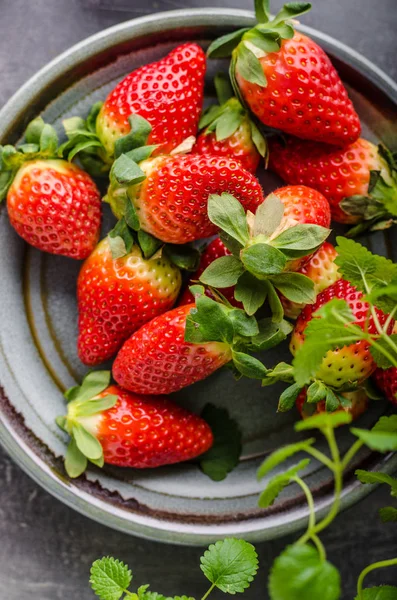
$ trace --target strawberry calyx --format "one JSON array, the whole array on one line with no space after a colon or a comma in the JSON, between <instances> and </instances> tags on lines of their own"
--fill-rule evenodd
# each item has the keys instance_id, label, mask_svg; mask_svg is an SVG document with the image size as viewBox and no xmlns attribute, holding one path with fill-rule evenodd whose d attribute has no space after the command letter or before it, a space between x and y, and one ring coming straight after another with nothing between
<instances>
[{"instance_id":1,"label":"strawberry calyx","mask_svg":"<svg viewBox=\"0 0 397 600\"><path fill-rule=\"evenodd\" d=\"M208 202L208 214L211 221L221 229L220 238L232 255L221 257L212 262L200 276L200 282L220 289L235 286L235 299L242 303L248 315L253 315L264 303L267 298L275 322L281 321L284 313L277 291L293 302L313 303L315 298L314 283L303 274L289 271L290 267L296 259L312 254L320 247L330 233L329 229L314 224L302 224L284 218L284 205L275 194L270 194L258 208L255 215L249 211L246 215L242 206L231 194L224 193L220 195L210 195Z\"/></svg>"},{"instance_id":2,"label":"strawberry calyx","mask_svg":"<svg viewBox=\"0 0 397 600\"><path fill-rule=\"evenodd\" d=\"M87 374L81 385L72 387L65 393L65 397L68 402L68 411L66 416L56 418L57 425L71 437L65 457L65 468L69 476L73 478L80 476L87 468L88 461L100 467L104 465L103 448L96 437L103 412L110 409L116 404L118 397L113 394L101 395L110 385L110 371L95 371Z\"/></svg>"},{"instance_id":3,"label":"strawberry calyx","mask_svg":"<svg viewBox=\"0 0 397 600\"><path fill-rule=\"evenodd\" d=\"M45 123L41 117L36 117L28 126L25 133L25 142L15 147L11 145L0 146L0 202L5 198L10 187L19 169L24 163L40 159L58 159L62 157L61 147L58 147L58 137L54 128L50 125Z\"/></svg>"},{"instance_id":4,"label":"strawberry calyx","mask_svg":"<svg viewBox=\"0 0 397 600\"><path fill-rule=\"evenodd\" d=\"M371 170L367 195L354 195L343 199L340 206L345 213L360 218L360 223L348 231L348 237L354 237L368 230L375 231L387 229L397 223L397 167L396 156L380 143L378 146L378 158L379 170Z\"/></svg>"},{"instance_id":5,"label":"strawberry calyx","mask_svg":"<svg viewBox=\"0 0 397 600\"><path fill-rule=\"evenodd\" d=\"M227 76L223 73L219 73L213 78L218 100L218 105L211 105L203 114L199 123L199 129L204 129L204 135L214 133L218 142L226 140L232 136L244 122L248 122L251 139L257 150L262 157L266 157L268 153L267 143L259 128L251 117L249 112L245 109L237 97L234 96L233 89Z\"/></svg>"},{"instance_id":6,"label":"strawberry calyx","mask_svg":"<svg viewBox=\"0 0 397 600\"><path fill-rule=\"evenodd\" d=\"M231 361L227 366L232 369L237 377L245 376L249 378L262 379L267 376L268 370L262 362L250 355L251 352L257 352L271 348L283 341L292 330L292 326L282 319L276 324L269 318L258 320L252 315L248 315L244 310L232 307L229 303L219 302L207 296L203 285L192 285L190 290L195 299L195 303L187 316L185 330L185 341L194 344L201 344L209 342L219 342L229 345L231 354Z\"/></svg>"}]
</instances>

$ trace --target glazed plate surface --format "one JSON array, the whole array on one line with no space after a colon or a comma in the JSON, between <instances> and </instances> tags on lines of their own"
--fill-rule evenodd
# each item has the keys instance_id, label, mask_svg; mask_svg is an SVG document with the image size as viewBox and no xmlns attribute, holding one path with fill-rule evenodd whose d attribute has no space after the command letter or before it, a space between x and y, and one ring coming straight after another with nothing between
<instances>
[{"instance_id":1,"label":"glazed plate surface","mask_svg":"<svg viewBox=\"0 0 397 600\"><path fill-rule=\"evenodd\" d=\"M0 441L19 465L45 489L73 508L102 523L129 533L162 541L190 544L205 544L226 536L241 536L253 541L269 539L299 529L307 518L306 504L300 490L293 486L286 489L271 509L264 511L257 508L258 494L263 486L256 482L256 470L266 454L298 437L292 432L297 413L276 414L278 388L261 388L257 381L235 381L229 371L223 371L175 395L176 400L197 412L209 401L227 408L241 426L244 434L244 450L240 466L222 483L211 482L193 465L188 464L145 472L107 467L101 471L92 467L84 477L72 482L65 476L61 459L66 447L66 438L54 423L55 417L64 412L63 391L81 379L86 370L76 356L75 344L77 329L75 290L80 263L67 259L43 254L25 245L8 224L6 208L0 208ZM0 143L17 143L30 119L40 114L61 132L61 120L72 115L86 115L91 104L103 99L116 82L133 69L160 58L179 43L193 39L205 47L219 35L253 23L253 15L245 10L205 9L167 12L127 22L89 38L57 58L27 83L0 112ZM364 134L372 140L382 140L391 147L397 137L396 116L397 87L390 79L358 54L319 32L303 27L329 53L346 84L362 120ZM356 482L353 473L358 466L391 472L397 468L397 458L363 451L346 476L343 497L344 506L357 501L367 490ZM331 500L332 480L326 469L312 461L304 477L314 493L317 510L325 510ZM397 260L397 234L394 230L362 240L375 251ZM387 403L377 402L359 422L368 427L389 410ZM263 356L268 367L289 356L285 346ZM207 79L209 99L213 76L225 63L209 61ZM280 182L263 172L260 177L266 191L273 189ZM338 432L341 448L347 448L351 441L347 429ZM112 219L105 206L104 231L110 228Z\"/></svg>"}]
</instances>

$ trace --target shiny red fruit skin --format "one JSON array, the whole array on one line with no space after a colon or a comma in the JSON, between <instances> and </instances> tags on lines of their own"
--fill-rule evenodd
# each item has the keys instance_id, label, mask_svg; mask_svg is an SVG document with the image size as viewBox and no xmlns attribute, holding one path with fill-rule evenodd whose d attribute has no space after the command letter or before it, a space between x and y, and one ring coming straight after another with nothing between
<instances>
[{"instance_id":1,"label":"shiny red fruit skin","mask_svg":"<svg viewBox=\"0 0 397 600\"><path fill-rule=\"evenodd\" d=\"M375 371L373 376L376 383L380 390L385 394L386 398L396 406L397 406L397 367L392 367L385 370L379 368Z\"/></svg>"},{"instance_id":2,"label":"shiny red fruit skin","mask_svg":"<svg viewBox=\"0 0 397 600\"><path fill-rule=\"evenodd\" d=\"M116 260L112 258L107 238L104 238L80 269L77 286L78 309L79 317L78 354L81 361L85 364L91 366L97 365L111 358L131 334L146 322L170 309L176 300L181 284L180 270L164 257L154 260L145 260L137 246L133 247L130 254Z\"/></svg>"},{"instance_id":3,"label":"shiny red fruit skin","mask_svg":"<svg viewBox=\"0 0 397 600\"><path fill-rule=\"evenodd\" d=\"M371 170L382 170L383 165L380 159L375 145L362 138L344 148L337 148L316 142L301 140L297 138L289 137L285 143L275 139L270 142L270 151L269 168L274 171L289 184L301 184L309 186L321 192L329 201L333 220L341 223L352 224L358 221L359 217L347 214L340 208L340 204L343 199L354 195L367 195Z\"/></svg>"},{"instance_id":4,"label":"shiny red fruit skin","mask_svg":"<svg viewBox=\"0 0 397 600\"><path fill-rule=\"evenodd\" d=\"M97 131L110 154L115 140L127 134L131 130L127 118L132 114L137 114L148 120L153 128L148 140L148 144L160 144L155 153L168 153L188 137L197 133L199 117L202 109L206 60L204 51L196 43L187 43L177 47L161 60L141 67L124 78L107 97L99 115L97 123Z\"/></svg>"},{"instance_id":5,"label":"shiny red fruit skin","mask_svg":"<svg viewBox=\"0 0 397 600\"><path fill-rule=\"evenodd\" d=\"M326 143L344 146L354 142L359 137L361 128L359 118L339 76L325 52L310 38L297 31L292 39L283 41L279 52L270 53L259 59L268 84L264 87L245 81L236 69L236 77L239 88L246 103L254 114L266 125L301 138L315 140Z\"/></svg>"},{"instance_id":6,"label":"shiny red fruit skin","mask_svg":"<svg viewBox=\"0 0 397 600\"><path fill-rule=\"evenodd\" d=\"M192 150L193 153L200 154L207 154L237 159L245 169L255 175L261 157L252 140L250 127L249 123L243 123L231 136L221 141L217 141L215 132L202 132L198 137L195 145Z\"/></svg>"},{"instance_id":7,"label":"shiny red fruit skin","mask_svg":"<svg viewBox=\"0 0 397 600\"><path fill-rule=\"evenodd\" d=\"M7 194L7 206L10 223L16 231L26 242L42 251L77 259L84 259L92 252L99 238L101 218L101 196L95 184L89 175L75 165L63 160L45 160L40 159L22 164Z\"/></svg>"},{"instance_id":8,"label":"shiny red fruit skin","mask_svg":"<svg viewBox=\"0 0 397 600\"><path fill-rule=\"evenodd\" d=\"M369 350L368 341L362 340L339 349L328 352L316 376L327 384L337 387L348 382L362 382L374 372L376 365ZM304 340L304 332L307 325L313 317L313 313L326 303L335 298L346 300L352 312L355 319L354 323L363 329L367 326L368 333L376 333L376 327L372 317L367 318L369 307L367 303L363 301L363 294L359 291L346 280L340 279L318 295L314 304L306 305L298 317L290 342L290 350L294 355ZM375 309L381 327L385 324L387 317L381 310ZM394 320L391 321L388 332L393 332Z\"/></svg>"},{"instance_id":9,"label":"shiny red fruit skin","mask_svg":"<svg viewBox=\"0 0 397 600\"><path fill-rule=\"evenodd\" d=\"M301 224L314 224L328 228L331 222L330 208L327 200L322 194L311 188L301 185L290 185L279 188L273 192L284 204L284 215L283 220L291 219Z\"/></svg>"},{"instance_id":10,"label":"shiny red fruit skin","mask_svg":"<svg viewBox=\"0 0 397 600\"><path fill-rule=\"evenodd\" d=\"M178 302L179 306L194 303L194 298L188 287L198 280L204 271L212 262L221 257L230 255L231 254L218 236L206 247L201 256L200 265L197 271L192 275L189 283L182 294ZM242 304L234 298L234 287L224 288L219 290L232 305L238 308L242 308ZM205 292L207 296L211 298L213 297L208 287Z\"/></svg>"},{"instance_id":11,"label":"shiny red fruit skin","mask_svg":"<svg viewBox=\"0 0 397 600\"><path fill-rule=\"evenodd\" d=\"M207 211L208 195L213 194L221 194L227 192L237 198L246 210L256 211L257 207L264 201L263 191L257 179L242 167L239 162L233 159L215 156L190 154L177 156L162 156L139 164L146 174L146 179L132 191L136 196L132 198L138 213L142 229L165 242L180 244L211 236L217 232L217 227L209 221Z\"/></svg>"},{"instance_id":12,"label":"shiny red fruit skin","mask_svg":"<svg viewBox=\"0 0 397 600\"><path fill-rule=\"evenodd\" d=\"M154 319L142 327L127 340L119 352L114 363L112 373L116 382L127 390L142 394L170 394L207 377L231 360L231 349L227 344L218 342L211 342L203 344L192 344L184 341L185 325L187 315L193 309L195 305L186 305L174 309Z\"/></svg>"},{"instance_id":13,"label":"shiny red fruit skin","mask_svg":"<svg viewBox=\"0 0 397 600\"><path fill-rule=\"evenodd\" d=\"M123 467L142 468L151 468L178 463L192 459L207 451L213 445L213 434L208 424L201 418L163 397L136 395L117 386L110 386L99 397L111 394L119 396L116 405L102 414L96 435L103 448L105 463Z\"/></svg>"}]
</instances>

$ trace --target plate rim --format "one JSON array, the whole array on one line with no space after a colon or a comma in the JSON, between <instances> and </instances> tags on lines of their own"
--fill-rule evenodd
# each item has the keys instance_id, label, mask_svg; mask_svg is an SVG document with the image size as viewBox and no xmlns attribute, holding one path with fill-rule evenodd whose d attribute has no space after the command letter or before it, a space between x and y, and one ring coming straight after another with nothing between
<instances>
[{"instance_id":1,"label":"plate rim","mask_svg":"<svg viewBox=\"0 0 397 600\"><path fill-rule=\"evenodd\" d=\"M66 478L62 479L29 445L16 431L7 429L7 420L0 412L0 442L13 460L37 483L53 496L78 512L101 523L121 531L144 538L164 542L191 545L203 545L229 535L240 535L253 542L267 540L299 530L306 521L308 513L304 508L292 509L292 517L288 522L274 525L263 523L268 517L260 517L217 525L175 522L155 518L125 510L72 485ZM0 111L0 140L4 139L13 125L20 120L24 107L29 106L33 97L54 80L54 74L61 75L82 59L86 60L116 43L129 40L133 36L155 32L161 19L163 31L169 25L174 27L178 24L201 26L212 25L216 16L223 26L238 27L238 20L253 21L254 13L245 9L204 8L174 10L155 13L126 21L105 29L75 44L45 65L24 83L6 103ZM336 56L346 58L353 67L368 78L387 95L392 102L397 104L397 84L385 72L359 53L331 36L311 27L300 25L300 30L313 36L330 46ZM357 482L353 482L344 488L342 499L342 509L346 508L370 493L373 487L361 485ZM379 460L376 466L382 465L384 471L390 473L397 469L397 455L387 455ZM328 495L316 502L317 515L324 514L331 501ZM0 395L5 396L0 383Z\"/></svg>"}]
</instances>

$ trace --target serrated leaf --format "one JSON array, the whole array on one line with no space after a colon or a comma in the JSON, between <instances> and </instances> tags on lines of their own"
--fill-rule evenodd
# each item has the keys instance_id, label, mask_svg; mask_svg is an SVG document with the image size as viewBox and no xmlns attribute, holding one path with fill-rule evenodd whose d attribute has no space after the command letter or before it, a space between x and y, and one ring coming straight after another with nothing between
<instances>
[{"instance_id":1,"label":"serrated leaf","mask_svg":"<svg viewBox=\"0 0 397 600\"><path fill-rule=\"evenodd\" d=\"M257 476L259 480L272 470L277 466L292 456L300 452L304 451L315 443L316 439L314 438L309 438L309 439L299 442L292 444L287 445L278 449L269 455L258 469Z\"/></svg>"},{"instance_id":2,"label":"serrated leaf","mask_svg":"<svg viewBox=\"0 0 397 600\"><path fill-rule=\"evenodd\" d=\"M268 587L271 600L339 600L341 592L340 572L330 563L320 557L317 549L308 544L295 544L286 548L274 562L270 574Z\"/></svg>"},{"instance_id":3,"label":"serrated leaf","mask_svg":"<svg viewBox=\"0 0 397 600\"><path fill-rule=\"evenodd\" d=\"M284 390L279 399L278 408L278 412L286 412L292 409L295 405L297 399L302 389L302 387L295 383Z\"/></svg>"},{"instance_id":4,"label":"serrated leaf","mask_svg":"<svg viewBox=\"0 0 397 600\"><path fill-rule=\"evenodd\" d=\"M220 408L208 403L202 411L201 416L209 425L213 433L214 439L213 445L205 454L200 457L200 467L203 472L214 481L223 481L231 471L238 465L242 449L242 434L236 421L232 419L226 409Z\"/></svg>"},{"instance_id":5,"label":"serrated leaf","mask_svg":"<svg viewBox=\"0 0 397 600\"><path fill-rule=\"evenodd\" d=\"M308 277L299 273L282 273L270 279L276 289L278 289L288 300L299 303L309 304L314 302L316 297L314 282Z\"/></svg>"},{"instance_id":6,"label":"serrated leaf","mask_svg":"<svg viewBox=\"0 0 397 600\"><path fill-rule=\"evenodd\" d=\"M397 600L397 587L391 586L378 586L364 589L363 592L362 599L356 596L355 600Z\"/></svg>"},{"instance_id":7,"label":"serrated leaf","mask_svg":"<svg viewBox=\"0 0 397 600\"><path fill-rule=\"evenodd\" d=\"M261 508L266 508L272 505L282 490L290 484L300 471L306 468L310 462L310 459L303 459L298 463L283 473L276 475L268 481L266 488L261 494L258 503Z\"/></svg>"},{"instance_id":8,"label":"serrated leaf","mask_svg":"<svg viewBox=\"0 0 397 600\"><path fill-rule=\"evenodd\" d=\"M217 39L211 43L207 51L207 56L210 58L226 58L230 56L234 48L238 45L242 38L245 32L249 31L250 28L243 28L238 30L231 33L225 35Z\"/></svg>"},{"instance_id":9,"label":"serrated leaf","mask_svg":"<svg viewBox=\"0 0 397 600\"><path fill-rule=\"evenodd\" d=\"M244 246L249 238L248 228L244 208L238 200L228 193L223 193L220 195L211 194L208 199L208 216L211 222L213 223L230 236Z\"/></svg>"},{"instance_id":10,"label":"serrated leaf","mask_svg":"<svg viewBox=\"0 0 397 600\"><path fill-rule=\"evenodd\" d=\"M341 403L339 398L332 389L328 388L327 387L326 394L326 410L331 413L338 410L340 407Z\"/></svg>"},{"instance_id":11,"label":"serrated leaf","mask_svg":"<svg viewBox=\"0 0 397 600\"><path fill-rule=\"evenodd\" d=\"M93 590L100 600L119 600L128 588L132 580L132 575L127 565L120 561L111 557L105 557L95 561L91 567L90 576L90 583Z\"/></svg>"},{"instance_id":12,"label":"serrated leaf","mask_svg":"<svg viewBox=\"0 0 397 600\"><path fill-rule=\"evenodd\" d=\"M248 48L245 42L242 42L239 46L237 51L236 70L243 79L251 83L256 84L261 87L267 87L267 80L260 62L256 55Z\"/></svg>"},{"instance_id":13,"label":"serrated leaf","mask_svg":"<svg viewBox=\"0 0 397 600\"><path fill-rule=\"evenodd\" d=\"M261 380L266 377L267 371L266 367L257 359L247 354L242 352L238 352L234 351L232 355L233 361L235 366L240 373L245 376L249 378L259 379Z\"/></svg>"},{"instance_id":14,"label":"serrated leaf","mask_svg":"<svg viewBox=\"0 0 397 600\"><path fill-rule=\"evenodd\" d=\"M79 422L74 422L72 430L72 434L75 440L77 446L81 453L89 459L95 460L100 458L103 454L103 450L101 445L99 441L83 426Z\"/></svg>"},{"instance_id":15,"label":"serrated leaf","mask_svg":"<svg viewBox=\"0 0 397 600\"><path fill-rule=\"evenodd\" d=\"M200 281L208 285L218 288L226 288L235 285L244 271L244 267L241 262L241 261L232 255L223 256L213 261L203 272L200 277Z\"/></svg>"},{"instance_id":16,"label":"serrated leaf","mask_svg":"<svg viewBox=\"0 0 397 600\"><path fill-rule=\"evenodd\" d=\"M243 540L231 539L226 539L223 541L219 541L215 544L211 545L201 558L201 563L200 567L207 579L219 589L225 593L233 594L242 592L249 587L257 572L258 566L258 561L257 554L253 545Z\"/></svg>"},{"instance_id":17,"label":"serrated leaf","mask_svg":"<svg viewBox=\"0 0 397 600\"><path fill-rule=\"evenodd\" d=\"M397 451L397 415L393 415L389 416L382 416L371 430L368 430L356 428L351 428L351 432L372 450L376 450L380 452Z\"/></svg>"},{"instance_id":18,"label":"serrated leaf","mask_svg":"<svg viewBox=\"0 0 397 600\"><path fill-rule=\"evenodd\" d=\"M314 415L306 419L295 424L295 430L299 432L300 431L312 429L321 429L331 428L333 429L343 425L351 423L352 419L352 415L343 411L339 411L337 412L329 413L327 412L319 414Z\"/></svg>"},{"instance_id":19,"label":"serrated leaf","mask_svg":"<svg viewBox=\"0 0 397 600\"><path fill-rule=\"evenodd\" d=\"M87 466L87 459L84 455L79 449L74 439L72 438L69 443L65 456L64 464L66 472L72 478L77 478L86 470Z\"/></svg>"},{"instance_id":20,"label":"serrated leaf","mask_svg":"<svg viewBox=\"0 0 397 600\"><path fill-rule=\"evenodd\" d=\"M361 483L366 484L386 484L390 486L391 490L391 495L397 498L397 480L391 476L385 473L369 471L361 470L360 469L355 471L355 474Z\"/></svg>"},{"instance_id":21,"label":"serrated leaf","mask_svg":"<svg viewBox=\"0 0 397 600\"><path fill-rule=\"evenodd\" d=\"M253 315L262 306L266 299L268 290L268 287L266 283L258 280L249 272L245 272L239 279L236 285L234 294L237 301L242 302L244 308L248 315Z\"/></svg>"},{"instance_id":22,"label":"serrated leaf","mask_svg":"<svg viewBox=\"0 0 397 600\"><path fill-rule=\"evenodd\" d=\"M257 243L244 248L241 252L241 260L246 269L256 277L259 279L264 279L272 275L279 274L282 272L286 264L286 259L283 253L277 249L265 243Z\"/></svg>"},{"instance_id":23,"label":"serrated leaf","mask_svg":"<svg viewBox=\"0 0 397 600\"><path fill-rule=\"evenodd\" d=\"M389 522L397 522L397 508L391 507L384 507L379 510L379 514L382 522L384 523Z\"/></svg>"},{"instance_id":24,"label":"serrated leaf","mask_svg":"<svg viewBox=\"0 0 397 600\"><path fill-rule=\"evenodd\" d=\"M377 347L370 345L370 351L372 356L378 367L383 369L387 369L390 367L394 367L397 362L397 352L393 349L385 338L380 338L376 340ZM387 337L392 342L397 346L397 334L393 334ZM383 348L383 349L388 351L388 354L395 360L393 361L391 360L382 353L379 349L379 347Z\"/></svg>"}]
</instances>

